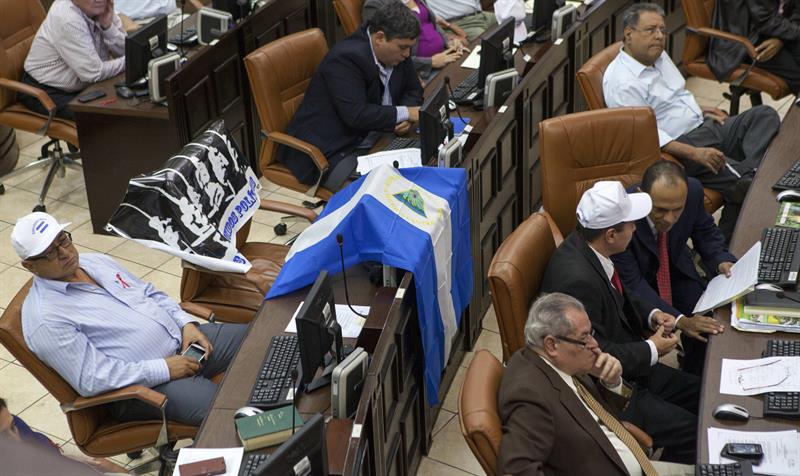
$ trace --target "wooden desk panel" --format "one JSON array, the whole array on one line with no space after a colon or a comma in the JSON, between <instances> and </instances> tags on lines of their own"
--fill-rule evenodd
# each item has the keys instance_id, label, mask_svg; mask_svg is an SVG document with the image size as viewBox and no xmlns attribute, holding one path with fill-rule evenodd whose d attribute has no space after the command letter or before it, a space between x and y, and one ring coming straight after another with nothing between
<instances>
[{"instance_id":1,"label":"wooden desk panel","mask_svg":"<svg viewBox=\"0 0 800 476\"><path fill-rule=\"evenodd\" d=\"M708 462L707 428L711 426L722 428L753 431L797 429L797 422L783 419L751 419L747 422L720 421L713 418L712 413L715 407L723 403L733 403L745 407L753 417L763 416L763 396L736 396L719 394L722 358L743 359L759 359L768 339L800 339L797 334L780 333L764 334L741 332L730 327L730 312L727 306L714 314L727 326L723 334L710 337L706 357L701 393L697 442L699 462ZM794 105L785 117L779 133L771 144L759 168L741 211L731 243L731 251L737 256L742 256L756 241L760 240L763 228L773 226L778 207L772 186L797 159L797 151L800 147L800 137L796 132L800 126L800 110Z\"/></svg>"}]
</instances>

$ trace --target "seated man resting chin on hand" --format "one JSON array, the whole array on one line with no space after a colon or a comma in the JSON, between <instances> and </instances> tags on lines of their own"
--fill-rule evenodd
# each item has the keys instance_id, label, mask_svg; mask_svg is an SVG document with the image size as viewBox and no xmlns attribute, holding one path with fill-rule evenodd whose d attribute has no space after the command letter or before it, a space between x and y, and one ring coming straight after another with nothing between
<instances>
[{"instance_id":1,"label":"seated man resting chin on hand","mask_svg":"<svg viewBox=\"0 0 800 476\"><path fill-rule=\"evenodd\" d=\"M34 274L33 284L22 306L22 327L26 343L37 356L56 371L82 396L92 396L134 384L147 386L167 396L166 419L193 425L201 425L218 387L209 379L226 369L236 352L246 331L246 326L239 324L197 324L169 297L136 277L109 257L99 254L79 254L65 228L70 224L59 224L53 216L36 211L19 219L12 232L11 241L25 268ZM161 419L161 411L138 400L111 403L111 411L115 418L123 421ZM206 350L203 363L179 354L194 342Z\"/></svg>"}]
</instances>

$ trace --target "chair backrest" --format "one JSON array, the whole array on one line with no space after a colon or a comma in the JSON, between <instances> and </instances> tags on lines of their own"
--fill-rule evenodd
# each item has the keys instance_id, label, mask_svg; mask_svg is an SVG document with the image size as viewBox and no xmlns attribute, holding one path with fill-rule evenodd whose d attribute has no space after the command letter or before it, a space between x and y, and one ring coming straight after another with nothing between
<instances>
[{"instance_id":1,"label":"chair backrest","mask_svg":"<svg viewBox=\"0 0 800 476\"><path fill-rule=\"evenodd\" d=\"M546 214L541 212L533 214L515 229L503 242L494 255L488 271L489 286L500 332L503 352L503 361L507 362L517 349L524 347L524 327L530 305L538 295L544 271L560 240L555 237L553 227Z\"/></svg>"},{"instance_id":2,"label":"chair backrest","mask_svg":"<svg viewBox=\"0 0 800 476\"><path fill-rule=\"evenodd\" d=\"M329 50L323 33L318 27L286 36L266 44L248 55L244 60L252 92L262 128L268 134L276 131L283 133L303 100L306 90L317 67ZM274 160L276 146L273 142L271 152L261 154L261 170Z\"/></svg>"},{"instance_id":3,"label":"chair backrest","mask_svg":"<svg viewBox=\"0 0 800 476\"><path fill-rule=\"evenodd\" d=\"M32 284L30 279L20 290L8 306L0 319L0 342L61 404L73 402L79 395L58 373L43 362L28 348L24 339L21 320L22 305ZM91 436L99 425L108 418L107 410L103 406L69 412L66 416L77 446L82 446Z\"/></svg>"},{"instance_id":4,"label":"chair backrest","mask_svg":"<svg viewBox=\"0 0 800 476\"><path fill-rule=\"evenodd\" d=\"M45 17L45 11L41 3L36 0L0 0L0 9L3 13L0 22L0 78L19 80L22 76L24 62L37 31ZM0 89L0 111L16 102L16 93L5 89Z\"/></svg>"},{"instance_id":5,"label":"chair backrest","mask_svg":"<svg viewBox=\"0 0 800 476\"><path fill-rule=\"evenodd\" d=\"M660 158L660 152L655 117L652 109L645 107L633 108L610 108L565 115L543 121L539 123L543 206L556 223L562 235L566 236L574 229L576 222L576 206L584 191L600 180L618 180L627 186L639 181L647 167Z\"/></svg>"},{"instance_id":6,"label":"chair backrest","mask_svg":"<svg viewBox=\"0 0 800 476\"><path fill-rule=\"evenodd\" d=\"M581 66L576 75L577 80L587 104L588 109L592 110L601 109L606 107L603 91L603 76L610 62L614 60L619 53L622 43L621 41L612 44L602 50L593 56Z\"/></svg>"},{"instance_id":7,"label":"chair backrest","mask_svg":"<svg viewBox=\"0 0 800 476\"><path fill-rule=\"evenodd\" d=\"M715 3L715 0L681 0L682 7L686 21L687 29L706 27L711 27L711 20ZM693 34L687 31L682 58L683 65L685 65L699 61L705 61L706 54L708 49L709 38L703 35Z\"/></svg>"},{"instance_id":8,"label":"chair backrest","mask_svg":"<svg viewBox=\"0 0 800 476\"><path fill-rule=\"evenodd\" d=\"M361 26L362 20L362 12L364 0L333 0L333 4L337 15L342 25L344 31L347 36L352 34Z\"/></svg>"},{"instance_id":9,"label":"chair backrest","mask_svg":"<svg viewBox=\"0 0 800 476\"><path fill-rule=\"evenodd\" d=\"M476 352L467 370L460 392L458 404L459 418L462 433L468 445L488 476L497 476L497 463L502 435L502 424L498 410L498 393L503 374L503 368L499 361L487 350L483 349Z\"/></svg>"}]
</instances>

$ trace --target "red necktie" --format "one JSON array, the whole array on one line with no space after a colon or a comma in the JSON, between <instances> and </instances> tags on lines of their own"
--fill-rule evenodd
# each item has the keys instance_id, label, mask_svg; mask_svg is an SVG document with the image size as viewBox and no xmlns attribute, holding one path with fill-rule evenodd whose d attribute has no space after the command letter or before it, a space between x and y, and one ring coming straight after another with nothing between
<instances>
[{"instance_id":1,"label":"red necktie","mask_svg":"<svg viewBox=\"0 0 800 476\"><path fill-rule=\"evenodd\" d=\"M621 295L623 295L623 291L622 284L616 269L614 269L611 279L611 282L616 289L619 293Z\"/></svg>"},{"instance_id":2,"label":"red necktie","mask_svg":"<svg viewBox=\"0 0 800 476\"><path fill-rule=\"evenodd\" d=\"M667 304L672 305L672 296L669 263L668 243L667 234L666 232L659 232L657 242L658 242L659 256L659 268L657 274L657 278L658 292L660 296Z\"/></svg>"}]
</instances>

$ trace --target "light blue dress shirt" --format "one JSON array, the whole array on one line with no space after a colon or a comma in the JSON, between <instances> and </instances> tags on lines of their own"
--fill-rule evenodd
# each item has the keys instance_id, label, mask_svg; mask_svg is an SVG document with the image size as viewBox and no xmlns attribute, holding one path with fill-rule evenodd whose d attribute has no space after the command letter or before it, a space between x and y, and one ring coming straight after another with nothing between
<instances>
[{"instance_id":1,"label":"light blue dress shirt","mask_svg":"<svg viewBox=\"0 0 800 476\"><path fill-rule=\"evenodd\" d=\"M391 106L392 102L391 92L389 88L389 82L394 69L391 66L387 67L382 65L375 54L372 44L369 29L367 29L367 34L374 61L378 69L380 79L384 87L383 90L382 105ZM395 106L396 110L396 123L398 124L409 119L408 109L406 106Z\"/></svg>"},{"instance_id":2,"label":"light blue dress shirt","mask_svg":"<svg viewBox=\"0 0 800 476\"><path fill-rule=\"evenodd\" d=\"M640 63L621 48L619 55L609 64L603 77L603 90L605 101L608 107L621 107L648 106L652 108L656 116L660 148L684 134L700 126L703 122L703 114L693 96L685 87L685 80L665 51L652 66L648 67Z\"/></svg>"},{"instance_id":3,"label":"light blue dress shirt","mask_svg":"<svg viewBox=\"0 0 800 476\"><path fill-rule=\"evenodd\" d=\"M71 283L34 277L34 283L22 307L22 327L26 343L37 356L56 371L82 396L91 396L133 384L152 387L169 381L169 371L164 358L177 354L182 341L182 327L193 320L170 297L154 288L152 284L143 282L109 257L99 254L81 254L80 265L100 287L87 283Z\"/></svg>"},{"instance_id":4,"label":"light blue dress shirt","mask_svg":"<svg viewBox=\"0 0 800 476\"><path fill-rule=\"evenodd\" d=\"M480 12L482 8L479 0L427 0L427 4L437 17L448 20L474 14Z\"/></svg>"}]
</instances>

